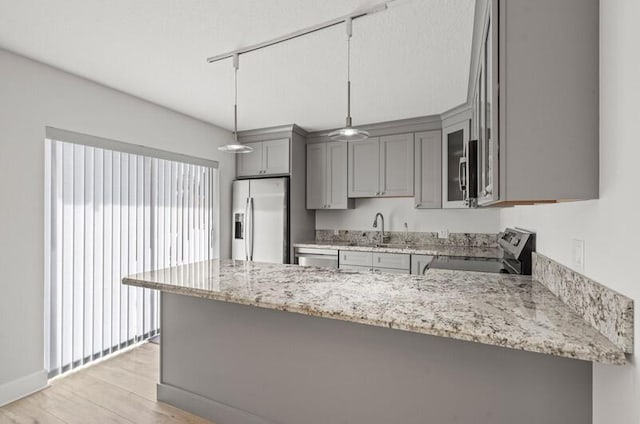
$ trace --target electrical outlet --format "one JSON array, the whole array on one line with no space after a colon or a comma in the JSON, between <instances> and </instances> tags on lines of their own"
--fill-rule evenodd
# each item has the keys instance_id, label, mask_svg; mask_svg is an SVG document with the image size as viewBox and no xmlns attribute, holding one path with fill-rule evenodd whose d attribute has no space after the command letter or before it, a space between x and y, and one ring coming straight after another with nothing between
<instances>
[{"instance_id":1,"label":"electrical outlet","mask_svg":"<svg viewBox=\"0 0 640 424\"><path fill-rule=\"evenodd\" d=\"M585 241L578 239L573 239L573 248L572 252L573 260L573 265L577 271L583 271L585 266Z\"/></svg>"},{"instance_id":2,"label":"electrical outlet","mask_svg":"<svg viewBox=\"0 0 640 424\"><path fill-rule=\"evenodd\" d=\"M438 238L441 239L448 239L449 237L449 231L448 229L438 230Z\"/></svg>"}]
</instances>

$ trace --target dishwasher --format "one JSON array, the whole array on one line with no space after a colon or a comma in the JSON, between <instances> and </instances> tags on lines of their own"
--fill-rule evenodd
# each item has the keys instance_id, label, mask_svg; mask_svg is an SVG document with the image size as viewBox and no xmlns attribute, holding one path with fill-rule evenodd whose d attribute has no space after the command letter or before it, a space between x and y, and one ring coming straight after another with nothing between
<instances>
[{"instance_id":1,"label":"dishwasher","mask_svg":"<svg viewBox=\"0 0 640 424\"><path fill-rule=\"evenodd\" d=\"M297 248L295 252L296 263L301 266L312 266L338 269L338 250L328 249L306 248Z\"/></svg>"}]
</instances>

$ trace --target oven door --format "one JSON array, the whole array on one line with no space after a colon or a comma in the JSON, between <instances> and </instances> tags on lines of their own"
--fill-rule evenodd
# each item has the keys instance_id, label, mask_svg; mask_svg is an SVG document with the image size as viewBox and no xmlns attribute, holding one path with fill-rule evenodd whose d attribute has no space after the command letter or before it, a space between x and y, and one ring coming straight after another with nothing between
<instances>
[{"instance_id":1,"label":"oven door","mask_svg":"<svg viewBox=\"0 0 640 424\"><path fill-rule=\"evenodd\" d=\"M432 262L430 268L433 269L443 269L469 271L496 273L509 273L509 271L504 267L502 259L494 258L461 257L460 257L438 256Z\"/></svg>"}]
</instances>

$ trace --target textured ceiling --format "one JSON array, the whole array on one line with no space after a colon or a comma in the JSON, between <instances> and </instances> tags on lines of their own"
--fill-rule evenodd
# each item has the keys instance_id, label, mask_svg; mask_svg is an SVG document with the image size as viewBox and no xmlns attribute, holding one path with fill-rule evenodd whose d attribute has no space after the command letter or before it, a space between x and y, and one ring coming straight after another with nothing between
<instances>
[{"instance_id":1,"label":"textured ceiling","mask_svg":"<svg viewBox=\"0 0 640 424\"><path fill-rule=\"evenodd\" d=\"M231 59L207 65L206 57L281 35L380 3L376 0L98 0L0 0L0 46L106 85L229 129L232 125L233 71ZM394 0L386 11L355 20L352 44L352 113L355 124L406 118L442 112L465 101L470 58L474 0ZM239 75L239 128L246 129L293 123L310 130L326 129L343 125L346 106L346 46L344 26L340 25L305 37L241 56Z\"/></svg>"}]
</instances>

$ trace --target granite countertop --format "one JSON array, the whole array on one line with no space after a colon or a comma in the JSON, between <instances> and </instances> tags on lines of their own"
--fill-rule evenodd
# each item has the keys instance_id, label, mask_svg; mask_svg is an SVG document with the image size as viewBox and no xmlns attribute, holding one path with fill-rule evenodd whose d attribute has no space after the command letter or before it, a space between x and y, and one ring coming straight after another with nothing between
<instances>
[{"instance_id":1,"label":"granite countertop","mask_svg":"<svg viewBox=\"0 0 640 424\"><path fill-rule=\"evenodd\" d=\"M472 246L455 246L408 244L404 245L400 244L387 246L381 246L370 244L359 244L350 242L328 241L310 241L312 242L296 243L292 246L296 248L319 248L340 250L363 251L370 251L384 253L420 254L438 256L436 255L447 256L489 258L499 259L503 257L503 253L502 249L498 247Z\"/></svg>"},{"instance_id":2,"label":"granite countertop","mask_svg":"<svg viewBox=\"0 0 640 424\"><path fill-rule=\"evenodd\" d=\"M213 260L129 276L122 280L124 284L161 290L167 292L347 321L469 341L558 356L612 364L626 364L626 359L622 351L559 300L553 293L529 276L521 276L432 269L424 276L367 273L312 267L227 260Z\"/></svg>"}]
</instances>

